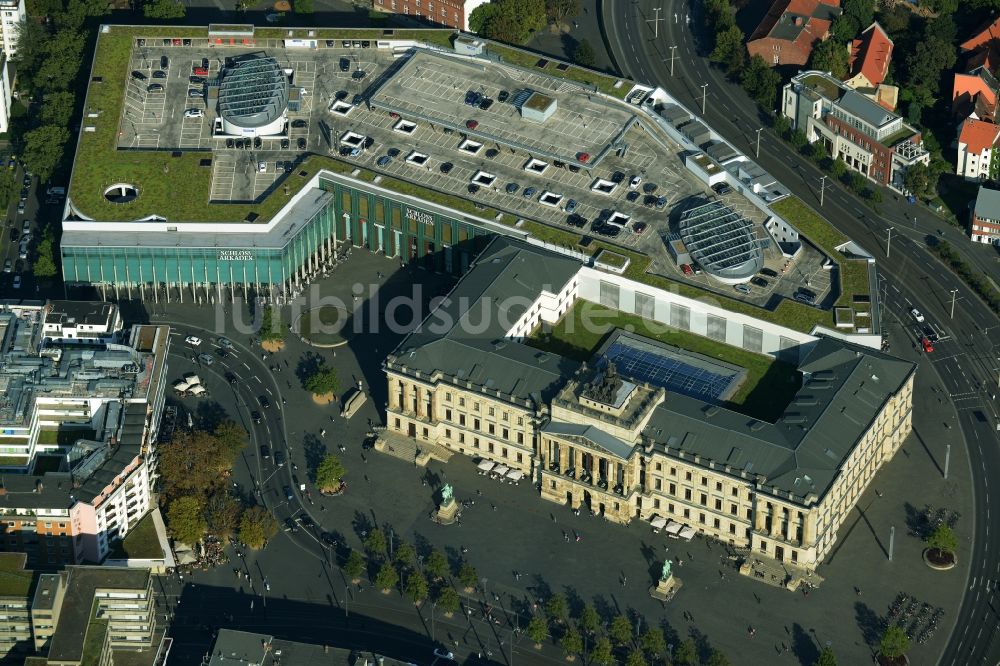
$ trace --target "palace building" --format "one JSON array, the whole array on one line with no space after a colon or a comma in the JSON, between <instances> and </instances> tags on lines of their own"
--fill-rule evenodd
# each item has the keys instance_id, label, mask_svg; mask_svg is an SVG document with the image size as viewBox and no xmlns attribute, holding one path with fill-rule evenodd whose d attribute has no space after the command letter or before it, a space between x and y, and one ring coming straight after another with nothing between
<instances>
[{"instance_id":1,"label":"palace building","mask_svg":"<svg viewBox=\"0 0 1000 666\"><path fill-rule=\"evenodd\" d=\"M412 440L419 452L447 459L452 452L499 463L530 476L543 499L592 512L614 522L665 520L784 563L808 569L818 565L837 542L837 531L879 468L892 457L911 430L911 402L915 365L831 334L803 334L733 313L579 264L576 260L515 239L496 237L440 306L388 358L384 366L389 386L385 442ZM591 360L581 363L527 344L532 331L558 321L585 300L790 363L800 387L773 422L735 411L726 400L747 376L740 367L621 331L613 331ZM721 329L705 323L723 317Z\"/></svg>"}]
</instances>

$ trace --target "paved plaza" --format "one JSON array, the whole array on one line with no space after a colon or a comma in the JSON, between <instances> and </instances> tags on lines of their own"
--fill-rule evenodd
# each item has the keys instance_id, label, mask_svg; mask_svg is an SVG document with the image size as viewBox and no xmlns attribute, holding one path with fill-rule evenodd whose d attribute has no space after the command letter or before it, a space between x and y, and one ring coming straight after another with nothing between
<instances>
[{"instance_id":1,"label":"paved plaza","mask_svg":"<svg viewBox=\"0 0 1000 666\"><path fill-rule=\"evenodd\" d=\"M439 642L459 641L455 653L462 663L478 663L477 654L491 652L493 663L508 663L511 639L518 663L561 662L561 653L550 643L540 653L512 628L526 625L533 602L561 591L575 607L590 601L606 620L623 611L663 628L669 644L694 635L701 646L721 648L734 664L811 664L822 645L831 644L841 664L868 663L880 620L901 590L946 611L940 627L927 643L913 645L911 664L934 664L946 641L964 585L971 518L958 518L959 568L947 573L932 572L921 561L922 542L909 534L913 516L929 504L971 516L968 461L961 447L952 448L948 480L942 479L946 443L957 442L925 373L918 372L914 403L914 434L861 498L834 551L817 572L825 581L809 594L788 592L738 575L724 545L698 538L689 543L654 534L645 522L622 527L541 500L533 484L503 485L479 475L472 460L457 455L447 464L433 462L426 468L362 448L369 419L378 424L387 397L380 362L404 334L370 326L385 313L389 299L420 287L422 304L450 288L450 280L357 250L322 284L303 309L320 305L322 298L337 297L349 311L346 346L320 350L290 336L283 351L261 364L247 334L218 329L236 342L247 369L250 395L271 389L287 400L280 425L256 429L234 479L248 489L259 475L276 473L281 481L267 489L265 500L281 521L294 510L277 491L294 474L300 482L326 451L340 455L348 469L348 492L341 497L303 501L305 511L339 543L334 554L307 530L279 534L263 551L231 566L162 581L171 600L179 593L175 630L178 655L202 656L210 643L206 625L268 632L285 638L375 648L420 664L430 664L431 635ZM425 553L432 547L442 549L455 566L464 556L477 568L483 589L467 600L475 619L432 617L429 605L419 612L397 592L384 596L367 585L348 590L336 564L376 524ZM372 399L347 423L333 406L316 406L302 389L295 370L318 356L337 369L343 392L360 381ZM151 322L175 321L215 331L216 311L189 305L149 305ZM445 527L430 522L438 491L446 481L454 486L456 499L476 501L462 515L461 524ZM244 420L245 412L216 365L199 369L222 410ZM685 584L673 601L663 606L646 592L660 572L664 558L675 558L674 572ZM256 458L259 443L282 449L286 438L290 459L299 470L278 470ZM170 378L192 369L189 352L175 336ZM484 623L478 613L484 600L497 604L505 610L502 626ZM251 569L255 590L232 572L236 564ZM184 405L199 414L216 408L186 400ZM898 329L893 348L911 354ZM892 562L888 558L892 527L895 531ZM218 314L222 322L234 316L231 309ZM262 595L263 577L272 589ZM368 286L378 285L376 300Z\"/></svg>"}]
</instances>

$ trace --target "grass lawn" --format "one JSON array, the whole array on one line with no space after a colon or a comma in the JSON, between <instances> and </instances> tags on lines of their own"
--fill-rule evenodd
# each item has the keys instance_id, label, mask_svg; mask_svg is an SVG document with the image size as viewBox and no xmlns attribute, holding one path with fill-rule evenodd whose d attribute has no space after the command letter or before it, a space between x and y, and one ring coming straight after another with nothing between
<instances>
[{"instance_id":1,"label":"grass lawn","mask_svg":"<svg viewBox=\"0 0 1000 666\"><path fill-rule=\"evenodd\" d=\"M800 379L794 365L774 360L770 357L754 353L656 322L586 301L580 301L553 327L549 336L543 339L540 328L526 342L532 346L579 361L589 361L606 338L617 328L745 368L747 372L747 379L725 406L758 419L773 422L783 411L800 385Z\"/></svg>"},{"instance_id":2,"label":"grass lawn","mask_svg":"<svg viewBox=\"0 0 1000 666\"><path fill-rule=\"evenodd\" d=\"M143 559L153 559L163 557L163 551L158 539L151 513L148 514L134 527L124 539L117 543L112 552L111 557L116 558Z\"/></svg>"},{"instance_id":3,"label":"grass lawn","mask_svg":"<svg viewBox=\"0 0 1000 666\"><path fill-rule=\"evenodd\" d=\"M23 569L24 554L18 553L1 553L0 558L0 596L10 596L27 597L33 584L34 575L33 571Z\"/></svg>"},{"instance_id":4,"label":"grass lawn","mask_svg":"<svg viewBox=\"0 0 1000 666\"><path fill-rule=\"evenodd\" d=\"M772 205L772 210L785 219L822 251L829 255L838 264L840 275L840 295L834 305L851 307L855 295L870 295L867 261L846 259L835 247L850 240L817 213L798 198L791 196ZM828 313L826 325L832 325L832 314Z\"/></svg>"}]
</instances>

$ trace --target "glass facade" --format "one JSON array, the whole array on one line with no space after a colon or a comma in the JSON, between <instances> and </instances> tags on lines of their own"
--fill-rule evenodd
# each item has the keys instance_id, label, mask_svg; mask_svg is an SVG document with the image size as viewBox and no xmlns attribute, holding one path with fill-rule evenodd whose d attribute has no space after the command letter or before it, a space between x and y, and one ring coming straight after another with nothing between
<instances>
[{"instance_id":1,"label":"glass facade","mask_svg":"<svg viewBox=\"0 0 1000 666\"><path fill-rule=\"evenodd\" d=\"M358 183L340 181L334 174L320 174L319 187L333 194L331 201L303 225L291 224L287 242L280 248L246 247L248 233L234 234L232 242L220 247L218 241L227 239L223 233L206 234L206 247L198 247L191 240L198 232L170 232L184 235L185 245L173 244L114 245L114 233L101 238L100 244L67 243L62 246L63 275L67 284L112 285L134 287L145 285L195 286L240 285L247 287L288 284L316 264L325 250L345 242L409 262L420 262L425 268L438 272L463 273L493 232L459 216L449 216L410 205L394 198L391 193L359 189ZM165 235L161 232L155 235L161 240Z\"/></svg>"}]
</instances>

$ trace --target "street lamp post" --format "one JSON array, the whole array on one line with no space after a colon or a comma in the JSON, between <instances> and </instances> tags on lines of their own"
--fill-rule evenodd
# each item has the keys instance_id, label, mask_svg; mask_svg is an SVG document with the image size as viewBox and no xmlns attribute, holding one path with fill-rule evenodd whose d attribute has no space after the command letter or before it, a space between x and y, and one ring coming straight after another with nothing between
<instances>
[{"instance_id":1,"label":"street lamp post","mask_svg":"<svg viewBox=\"0 0 1000 666\"><path fill-rule=\"evenodd\" d=\"M671 52L670 59L670 74L672 78L674 75L674 61L676 57L675 55L675 51L678 46L674 45L669 47Z\"/></svg>"},{"instance_id":2,"label":"street lamp post","mask_svg":"<svg viewBox=\"0 0 1000 666\"><path fill-rule=\"evenodd\" d=\"M432 605L431 615L432 623L432 641L436 643L435 624L435 617L436 601Z\"/></svg>"},{"instance_id":3,"label":"street lamp post","mask_svg":"<svg viewBox=\"0 0 1000 666\"><path fill-rule=\"evenodd\" d=\"M761 134L764 129L763 127L756 130L756 151L755 156L759 159L760 147L761 138Z\"/></svg>"},{"instance_id":4,"label":"street lamp post","mask_svg":"<svg viewBox=\"0 0 1000 666\"><path fill-rule=\"evenodd\" d=\"M950 310L950 318L953 319L954 317L954 313L955 305L956 301L957 289L952 289L954 290L950 290L952 295L951 305Z\"/></svg>"},{"instance_id":5,"label":"street lamp post","mask_svg":"<svg viewBox=\"0 0 1000 666\"><path fill-rule=\"evenodd\" d=\"M891 234L895 227L889 227L887 230L887 245L886 249L887 259L890 257L891 243Z\"/></svg>"},{"instance_id":6,"label":"street lamp post","mask_svg":"<svg viewBox=\"0 0 1000 666\"><path fill-rule=\"evenodd\" d=\"M703 93L702 98L702 113L704 117L706 111L707 91L708 83L706 83L701 85Z\"/></svg>"},{"instance_id":7,"label":"street lamp post","mask_svg":"<svg viewBox=\"0 0 1000 666\"><path fill-rule=\"evenodd\" d=\"M647 23L654 23L654 39L658 39L658 26L660 22L666 20L658 15L662 11L662 7L657 7L652 9L656 14L655 18L646 20Z\"/></svg>"},{"instance_id":8,"label":"street lamp post","mask_svg":"<svg viewBox=\"0 0 1000 666\"><path fill-rule=\"evenodd\" d=\"M821 177L821 182L820 203L821 207L823 206L825 191L825 183L828 176L825 175Z\"/></svg>"}]
</instances>

